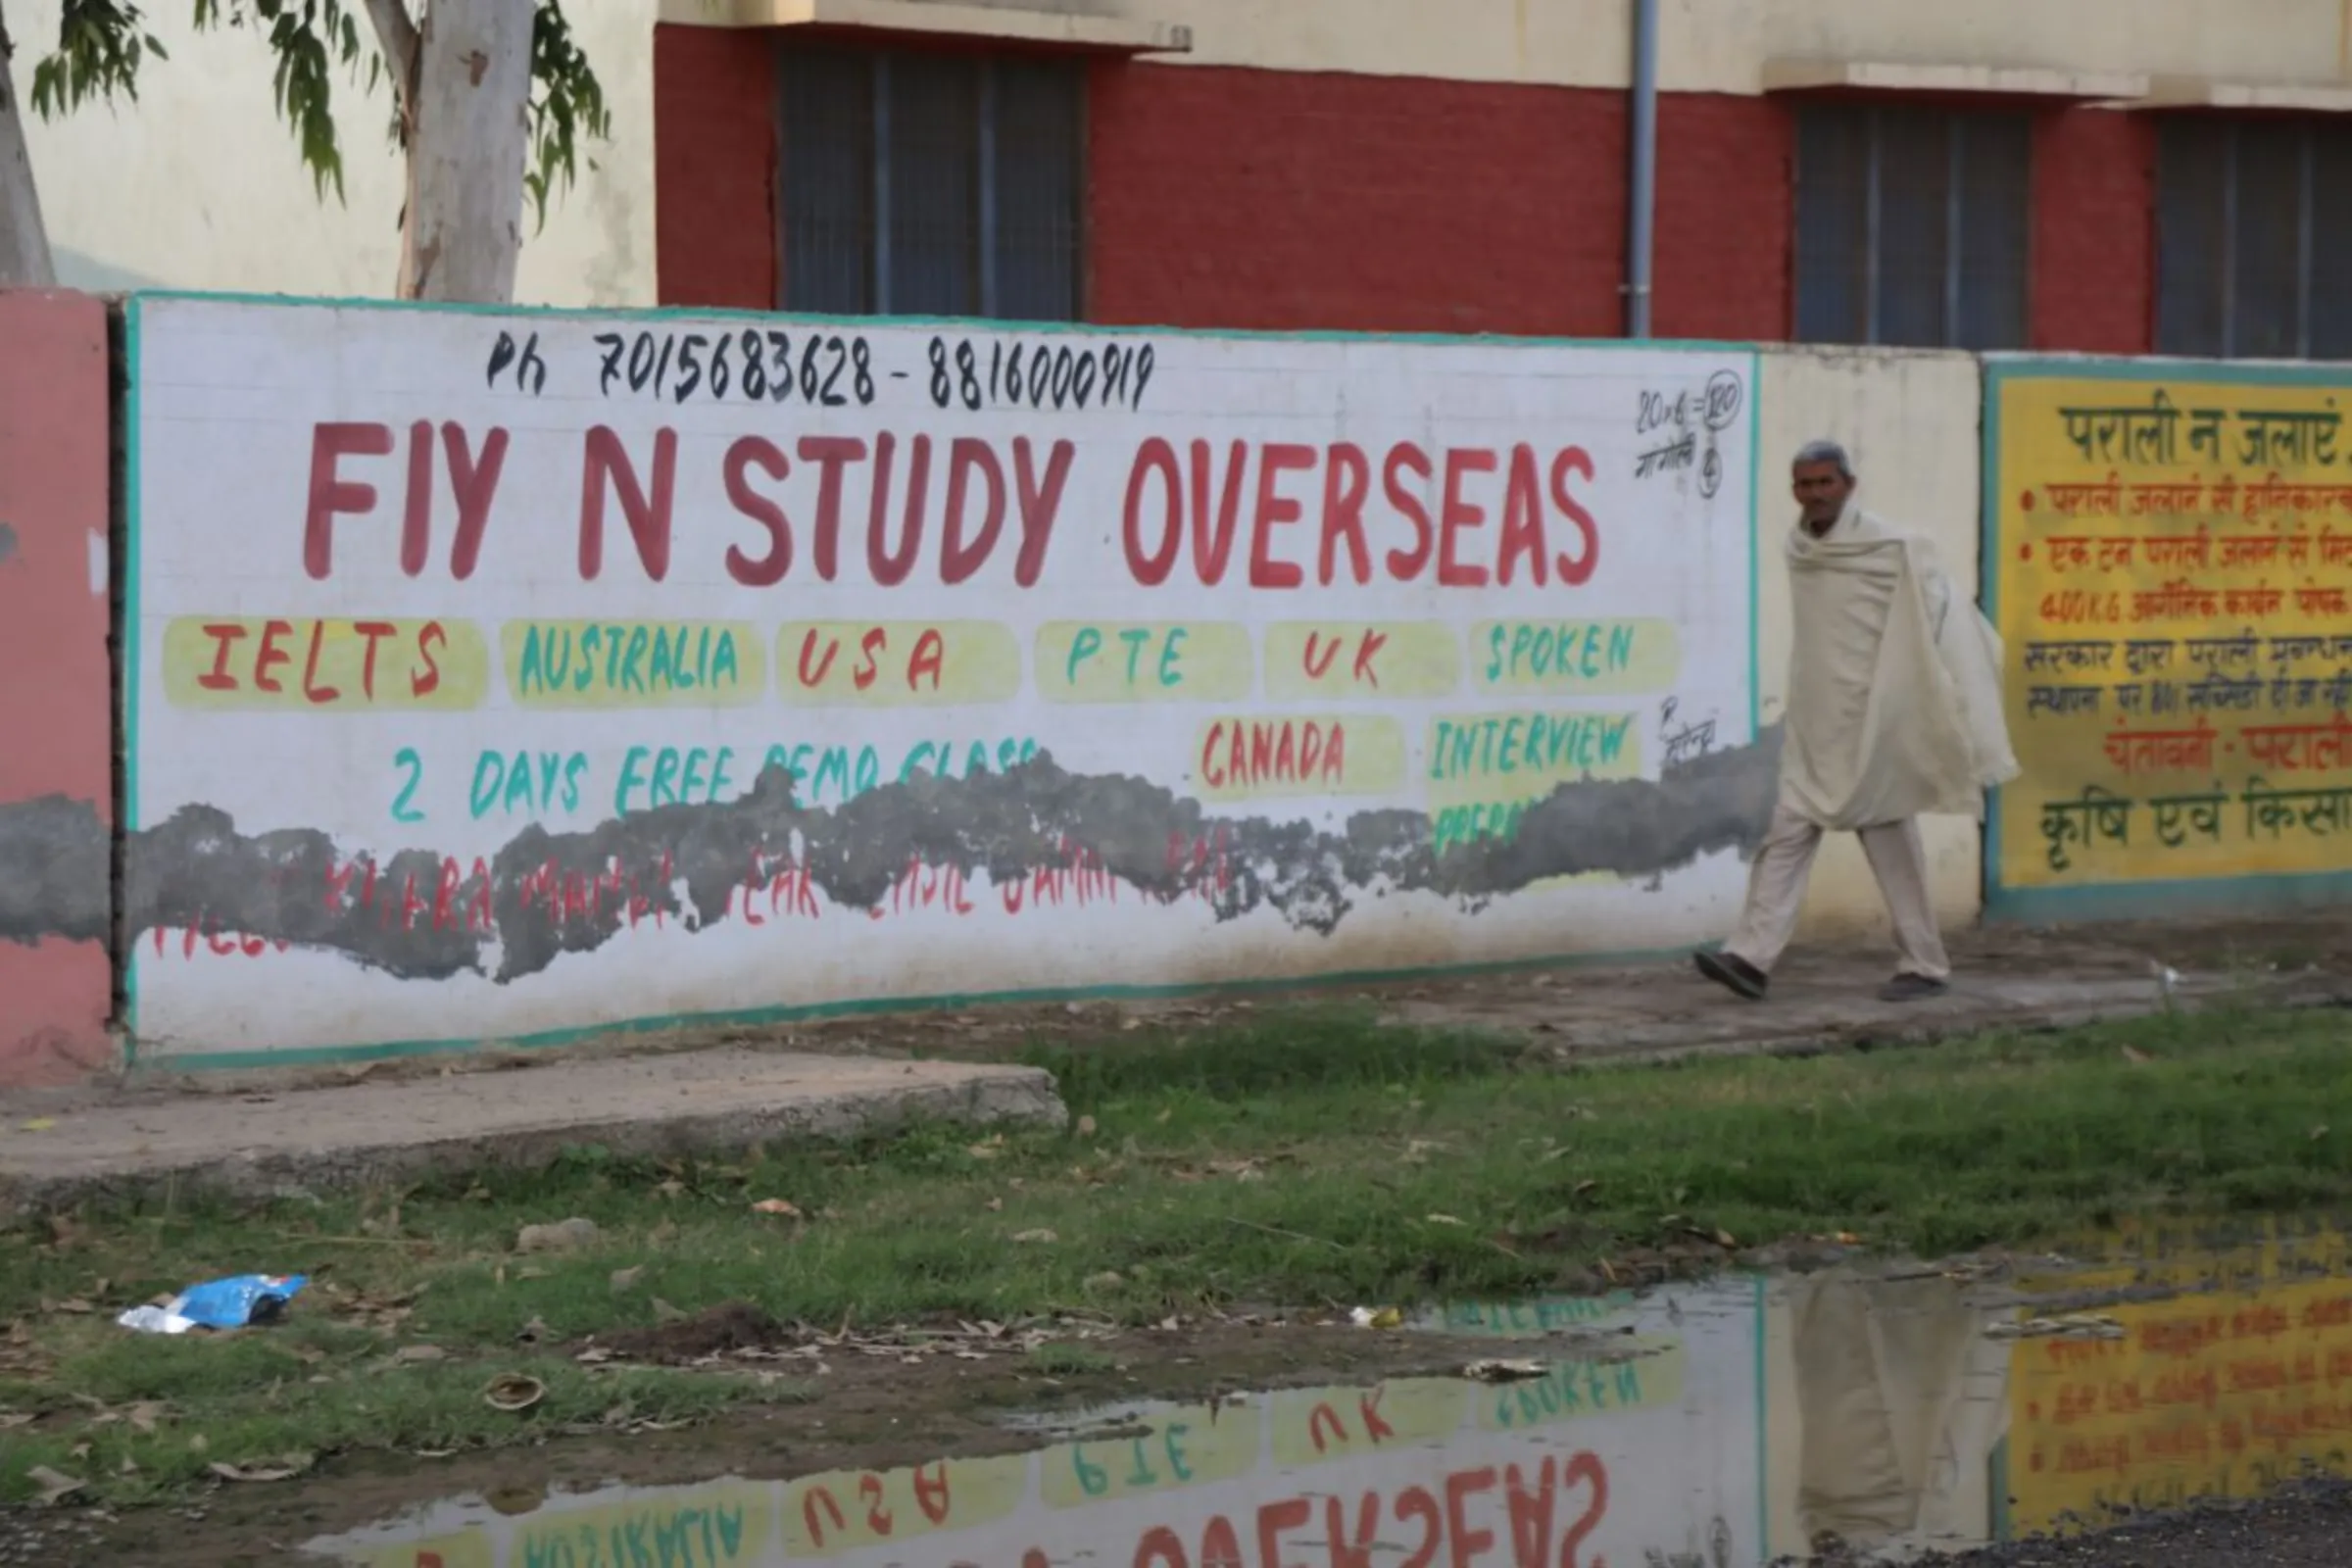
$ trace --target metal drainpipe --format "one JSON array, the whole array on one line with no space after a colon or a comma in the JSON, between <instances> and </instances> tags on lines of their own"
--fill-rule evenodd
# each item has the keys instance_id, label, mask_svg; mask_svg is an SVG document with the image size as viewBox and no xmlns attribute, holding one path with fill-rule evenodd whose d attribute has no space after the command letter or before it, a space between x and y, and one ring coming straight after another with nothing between
<instances>
[{"instance_id":1,"label":"metal drainpipe","mask_svg":"<svg viewBox=\"0 0 2352 1568\"><path fill-rule=\"evenodd\" d=\"M1650 337L1656 156L1656 127L1659 0L1634 0L1634 28L1630 188L1626 299L1626 331L1629 338L1643 339Z\"/></svg>"}]
</instances>

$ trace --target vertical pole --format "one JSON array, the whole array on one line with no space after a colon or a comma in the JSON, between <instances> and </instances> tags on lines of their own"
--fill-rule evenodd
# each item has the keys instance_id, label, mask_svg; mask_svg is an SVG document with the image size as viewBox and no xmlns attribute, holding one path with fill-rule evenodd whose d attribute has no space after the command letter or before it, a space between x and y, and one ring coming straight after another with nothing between
<instances>
[{"instance_id":1,"label":"vertical pole","mask_svg":"<svg viewBox=\"0 0 2352 1568\"><path fill-rule=\"evenodd\" d=\"M1643 339L1651 335L1656 147L1657 75L1659 0L1634 0L1633 58L1628 250L1628 276L1626 286L1626 333L1629 338Z\"/></svg>"}]
</instances>

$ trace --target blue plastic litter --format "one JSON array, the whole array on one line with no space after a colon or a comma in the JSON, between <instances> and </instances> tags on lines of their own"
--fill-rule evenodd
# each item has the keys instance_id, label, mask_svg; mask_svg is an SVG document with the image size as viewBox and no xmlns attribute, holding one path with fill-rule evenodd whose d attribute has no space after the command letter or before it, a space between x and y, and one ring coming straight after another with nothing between
<instances>
[{"instance_id":1,"label":"blue plastic litter","mask_svg":"<svg viewBox=\"0 0 2352 1568\"><path fill-rule=\"evenodd\" d=\"M179 1334L197 1328L231 1330L279 1322L291 1300L308 1283L307 1276L248 1275L220 1279L191 1287L162 1307L147 1306L130 1309L118 1319L122 1326L149 1332Z\"/></svg>"}]
</instances>

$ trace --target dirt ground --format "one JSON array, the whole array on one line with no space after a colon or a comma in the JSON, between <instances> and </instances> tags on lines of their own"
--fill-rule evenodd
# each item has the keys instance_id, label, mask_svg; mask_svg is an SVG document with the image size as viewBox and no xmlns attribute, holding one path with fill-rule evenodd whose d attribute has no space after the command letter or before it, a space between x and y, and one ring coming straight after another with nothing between
<instances>
[{"instance_id":1,"label":"dirt ground","mask_svg":"<svg viewBox=\"0 0 2352 1568\"><path fill-rule=\"evenodd\" d=\"M1887 962L1869 942L1801 949L1777 977L1772 1002L1745 1005L1701 983L1684 963L1606 968L1556 965L1470 976L1151 1003L1102 1003L964 1008L743 1031L618 1037L603 1051L630 1053L730 1046L871 1055L998 1059L1038 1039L1107 1049L1146 1026L1197 1027L1300 999L1366 1003L1394 1020L1520 1033L1572 1062L1736 1051L1802 1051L1910 1042L1993 1028L2049 1028L2182 1005L2241 1000L2314 1004L2352 1002L2352 921L2319 920L1969 933L1953 941L1958 976L1951 998L1903 1010L1874 1001ZM1221 1393L1455 1371L1494 1346L1247 1320L1090 1341L1113 1359L1109 1370L1053 1376L1024 1356L930 1360L915 1374L894 1357L843 1361L814 1404L758 1406L702 1428L652 1438L601 1431L549 1433L533 1447L447 1459L335 1459L315 1476L275 1486L227 1486L197 1506L114 1517L72 1509L0 1514L0 1564L235 1565L295 1561L298 1543L379 1519L422 1497L475 1491L519 1513L552 1488L692 1483L725 1472L770 1474L889 1466L1033 1446L1038 1438L1004 1424L1012 1411L1076 1410L1138 1396L1193 1400ZM2068 1543L2016 1544L1950 1559L1947 1568L2337 1568L2352 1563L2352 1493L2315 1484L2254 1505L2202 1509ZM326 1074L327 1081L502 1070L560 1071L561 1058L490 1054L465 1061L385 1064ZM101 1094L156 1094L154 1083Z\"/></svg>"},{"instance_id":2,"label":"dirt ground","mask_svg":"<svg viewBox=\"0 0 2352 1568\"><path fill-rule=\"evenodd\" d=\"M697 1428L655 1436L603 1431L552 1432L534 1446L437 1459L370 1456L335 1461L306 1480L272 1486L224 1486L201 1505L111 1515L89 1510L0 1512L0 1563L59 1568L103 1562L113 1568L229 1568L320 1560L298 1554L299 1544L387 1517L426 1498L474 1493L504 1512L527 1512L553 1489L584 1490L614 1482L650 1487L698 1483L724 1474L767 1475L895 1467L1035 1448L1041 1435L1008 1425L1008 1416L1064 1413L1074 1418L1121 1399L1202 1401L1233 1393L1450 1373L1496 1348L1492 1341L1458 1342L1424 1334L1374 1334L1242 1313L1226 1322L1076 1341L1110 1359L1105 1370L1045 1375L1027 1357L929 1358L913 1373L896 1355L835 1358L819 1402L750 1407ZM675 1324L663 1343L681 1353L702 1348L695 1326Z\"/></svg>"},{"instance_id":3,"label":"dirt ground","mask_svg":"<svg viewBox=\"0 0 2352 1568\"><path fill-rule=\"evenodd\" d=\"M1948 1557L1920 1558L1913 1568L2343 1568L2352 1561L2352 1487L2335 1478L2299 1484L2260 1500L2204 1505L2178 1513L2137 1520L2098 1534L2061 1540L2024 1543Z\"/></svg>"}]
</instances>

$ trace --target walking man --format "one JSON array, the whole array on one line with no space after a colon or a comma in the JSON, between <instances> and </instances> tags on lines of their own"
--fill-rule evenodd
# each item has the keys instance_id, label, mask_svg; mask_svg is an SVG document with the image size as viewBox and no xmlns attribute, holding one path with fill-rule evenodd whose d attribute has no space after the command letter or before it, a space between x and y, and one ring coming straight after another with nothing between
<instances>
[{"instance_id":1,"label":"walking man","mask_svg":"<svg viewBox=\"0 0 2352 1568\"><path fill-rule=\"evenodd\" d=\"M1856 832L1891 916L1899 955L1897 972L1879 994L1889 1003L1934 998L1948 989L1949 964L1931 901L1918 814L1983 814L1984 790L2017 775L2000 704L2000 640L1971 601L1958 602L1927 540L1894 532L1853 504L1856 476L1842 447L1817 440L1797 453L1791 470L1800 515L1786 544L1791 584L1793 632L1779 800L1754 861L1740 922L1720 952L1695 955L1699 972L1749 1001L1763 1000L1773 966L1791 938L1819 843L1827 830Z\"/></svg>"}]
</instances>

